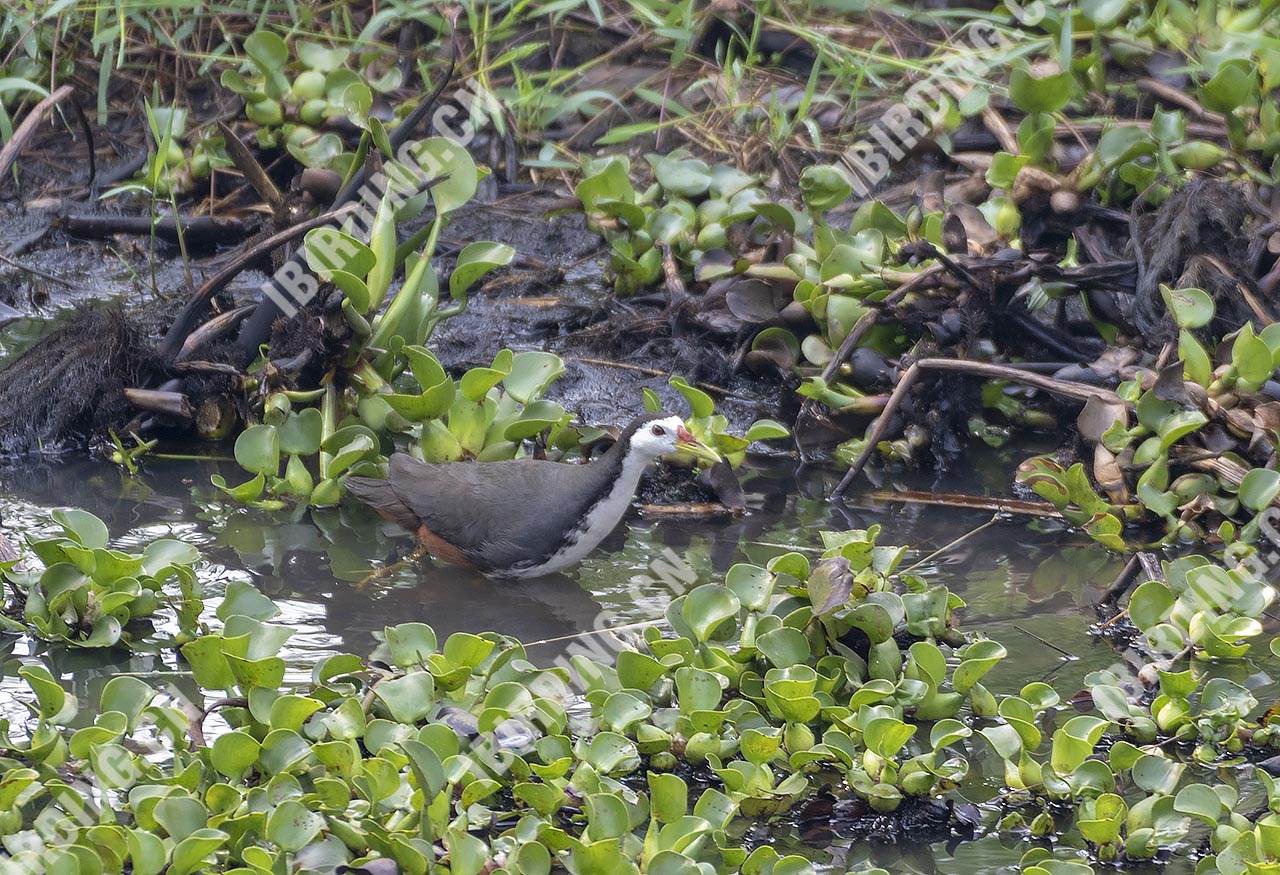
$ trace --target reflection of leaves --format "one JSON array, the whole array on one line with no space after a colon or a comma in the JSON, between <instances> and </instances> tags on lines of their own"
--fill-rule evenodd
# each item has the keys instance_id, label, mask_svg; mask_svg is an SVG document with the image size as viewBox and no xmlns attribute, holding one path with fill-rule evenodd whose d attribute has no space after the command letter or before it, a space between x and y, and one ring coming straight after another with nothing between
<instances>
[{"instance_id":1,"label":"reflection of leaves","mask_svg":"<svg viewBox=\"0 0 1280 875\"><path fill-rule=\"evenodd\" d=\"M1069 547L1052 554L1039 563L1019 589L1029 601L1040 603L1049 601L1061 594L1066 594L1078 603L1083 595L1080 581L1100 580L1109 577L1102 570L1116 561L1105 552L1092 547Z\"/></svg>"}]
</instances>

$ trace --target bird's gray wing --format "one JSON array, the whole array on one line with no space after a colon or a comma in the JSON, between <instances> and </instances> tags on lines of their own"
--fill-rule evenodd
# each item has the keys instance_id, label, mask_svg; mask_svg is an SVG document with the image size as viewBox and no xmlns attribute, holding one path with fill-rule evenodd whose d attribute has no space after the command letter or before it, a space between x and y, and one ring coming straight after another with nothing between
<instances>
[{"instance_id":1,"label":"bird's gray wing","mask_svg":"<svg viewBox=\"0 0 1280 875\"><path fill-rule=\"evenodd\" d=\"M556 548L567 529L579 521L587 503L596 496L603 466L570 464L532 460L479 463L427 464L401 453L391 456L387 477L400 500L434 533L481 565L504 567Z\"/></svg>"},{"instance_id":2,"label":"bird's gray wing","mask_svg":"<svg viewBox=\"0 0 1280 875\"><path fill-rule=\"evenodd\" d=\"M412 510L404 503L387 480L375 478L351 476L346 479L346 490L351 494L386 518L412 531L416 531L421 523Z\"/></svg>"}]
</instances>

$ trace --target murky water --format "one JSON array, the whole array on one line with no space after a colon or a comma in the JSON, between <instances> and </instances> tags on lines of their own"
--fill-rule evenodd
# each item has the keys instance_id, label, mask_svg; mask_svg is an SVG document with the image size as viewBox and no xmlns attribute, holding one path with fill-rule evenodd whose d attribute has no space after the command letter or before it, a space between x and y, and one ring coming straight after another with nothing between
<instances>
[{"instance_id":1,"label":"murky water","mask_svg":"<svg viewBox=\"0 0 1280 875\"><path fill-rule=\"evenodd\" d=\"M1049 681L1066 696L1081 688L1086 673L1123 664L1123 656L1087 633L1095 618L1092 606L1118 573L1122 562L1079 534L1017 518L995 518L985 512L882 500L865 484L841 506L825 500L839 473L780 461L753 463L743 476L751 512L739 518L700 519L632 514L605 544L568 575L517 584L499 583L449 567L402 561L414 547L411 537L360 507L267 514L226 503L209 483L215 472L236 483L245 477L230 460L149 458L139 476L129 476L113 466L77 457L59 463L30 459L0 464L0 515L8 532L53 533L49 510L70 505L91 511L106 522L118 546L129 550L160 537L181 537L201 547L204 557L200 570L211 612L230 580L247 580L272 597L283 610L282 622L298 630L283 648L290 680L305 684L317 659L334 652L370 653L384 627L407 621L427 621L441 634L493 630L520 638L539 662L550 663L591 629L627 630L660 619L672 595L671 571L687 585L716 580L735 562L762 562L788 549L820 553L821 531L882 526L881 543L911 545L904 567L931 581L942 582L966 601L962 628L999 639L1010 653L987 679L994 692L1014 692L1030 681ZM866 861L899 872L978 873L1014 870L1027 845L1008 836L890 847L850 841L823 829L813 834L761 824L750 826L752 841L769 841L840 871ZM174 656L36 649L25 639L0 637L0 718L26 719L16 695L28 695L15 670L22 661L41 660L91 708L107 679L122 671L176 686L192 699L199 693ZM878 485L882 493L907 489L1005 495L1015 457L975 448L962 467L939 482L924 474L894 474ZM20 320L0 328L0 362L41 337L47 320ZM1221 669L1269 702L1279 695L1272 677L1239 666ZM984 778L980 756L962 797L982 804L999 795L999 777ZM227 446L210 448L209 456L230 456Z\"/></svg>"},{"instance_id":2,"label":"murky water","mask_svg":"<svg viewBox=\"0 0 1280 875\"><path fill-rule=\"evenodd\" d=\"M989 513L879 501L855 494L841 507L823 499L837 475L818 469L797 470L789 463L761 464L743 477L752 511L742 518L692 519L631 515L613 537L568 576L516 584L499 583L430 562L396 564L413 549L411 538L361 508L270 514L232 506L217 499L208 476L219 471L236 480L235 466L224 462L152 459L136 478L103 463L80 460L57 463L32 461L0 470L0 513L9 531L54 531L47 512L58 506L78 506L99 515L125 550L159 537L182 537L199 545L205 558L201 571L211 610L229 580L248 579L282 606L284 622L299 630L284 647L290 678L304 683L318 657L335 652L369 653L384 626L407 621L430 622L442 636L454 631L498 631L531 643L530 656L549 662L565 651L569 637L603 625L615 629L660 618L672 592L652 563L683 567L700 582L716 579L734 562L763 560L790 549L819 553L821 530L882 526L881 542L912 545L906 564L923 577L944 583L967 601L962 623L1004 642L1011 654L991 677L991 688L1009 692L1032 680L1051 680L1067 694L1079 688L1087 672L1118 663L1117 653L1087 636L1094 602L1119 571L1120 561L1070 532L1036 531L1021 520L993 520ZM11 694L26 689L16 676L16 659L40 659L71 684L87 708L109 676L125 670L194 690L171 657L84 652L30 653L21 641L0 641L7 662L0 687L0 717L21 711ZM1017 844L990 843L916 850L876 848L873 858L900 871L985 872L1017 861ZM948 478L945 489L978 493L1000 486L992 473L1012 470L1007 458L979 456L964 474ZM855 861L872 852L869 846L840 847L803 851L822 859ZM977 802L990 798L999 787L979 781L965 792ZM930 488L928 479L899 476L885 488ZM797 837L783 834L770 839L806 849ZM360 585L374 569L387 569L379 579Z\"/></svg>"}]
</instances>

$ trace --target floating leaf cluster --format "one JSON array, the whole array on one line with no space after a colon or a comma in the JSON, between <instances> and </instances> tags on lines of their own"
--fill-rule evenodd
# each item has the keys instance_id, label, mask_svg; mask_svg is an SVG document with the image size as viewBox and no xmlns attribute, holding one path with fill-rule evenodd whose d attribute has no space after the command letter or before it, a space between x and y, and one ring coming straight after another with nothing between
<instances>
[{"instance_id":1,"label":"floating leaf cluster","mask_svg":"<svg viewBox=\"0 0 1280 875\"><path fill-rule=\"evenodd\" d=\"M1151 859L1190 835L1202 835L1222 872L1243 873L1276 858L1270 835L1280 792L1266 771L1257 777L1271 807L1254 822L1239 811L1237 787L1197 779L1202 763L1221 764L1280 742L1271 720L1253 721L1259 702L1244 686L1200 671L1206 660L1230 665L1262 630L1247 617L1275 595L1242 570L1180 560L1133 594L1128 614L1158 648L1178 646L1174 630L1183 630L1194 662L1184 669L1168 661L1149 666L1155 696L1131 693L1128 678L1100 671L1088 678L1091 712L1072 715L1050 684L1035 682L1008 696L984 685L1006 654L1000 643L958 631L954 594L897 571L904 549L880 545L874 529L825 535L821 559L785 552L764 565L734 565L721 583L700 584L675 597L666 611L667 633L650 627L632 649L576 651L563 665L538 667L518 641L494 633L440 636L422 622L389 627L371 659L342 653L317 660L308 683L287 683L281 649L295 631L278 622L278 607L245 581L228 585L208 629L179 647L195 686L159 689L134 676L115 676L101 690L91 719L42 664L28 663L18 671L31 689L30 720L20 727L1 720L0 837L18 864L40 854L60 871L195 872L210 867L245 873L344 866L372 872L389 860L398 872L502 872L807 873L812 863L738 840L742 821L781 818L820 791L860 800L869 816L893 816L905 806L931 806L979 774L1008 788L1002 802L988 804L983 828L1019 836L1079 835L1097 861ZM87 516L64 514L64 551L105 537ZM1027 873L1074 873L1084 866L1037 848L1023 860ZM1233 648L1194 637L1201 626L1215 626ZM1205 606L1210 594L1240 591L1237 600ZM176 549L160 541L143 555L170 555ZM36 555L52 560L55 538Z\"/></svg>"}]
</instances>

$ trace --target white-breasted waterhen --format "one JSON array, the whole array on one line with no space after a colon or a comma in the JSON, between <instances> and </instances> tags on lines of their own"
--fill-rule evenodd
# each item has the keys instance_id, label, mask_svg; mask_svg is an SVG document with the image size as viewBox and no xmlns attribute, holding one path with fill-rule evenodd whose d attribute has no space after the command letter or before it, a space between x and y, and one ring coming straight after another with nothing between
<instances>
[{"instance_id":1,"label":"white-breasted waterhen","mask_svg":"<svg viewBox=\"0 0 1280 875\"><path fill-rule=\"evenodd\" d=\"M528 578L555 573L578 563L615 528L630 504L645 467L661 457L682 451L711 464L720 460L714 452L697 441L677 416L660 413L637 416L622 432L613 446L598 460L584 465L530 459L470 464L462 462L430 464L401 453L391 455L386 480L351 476L346 489L386 518L414 532L420 544L436 558L499 578Z\"/></svg>"}]
</instances>

